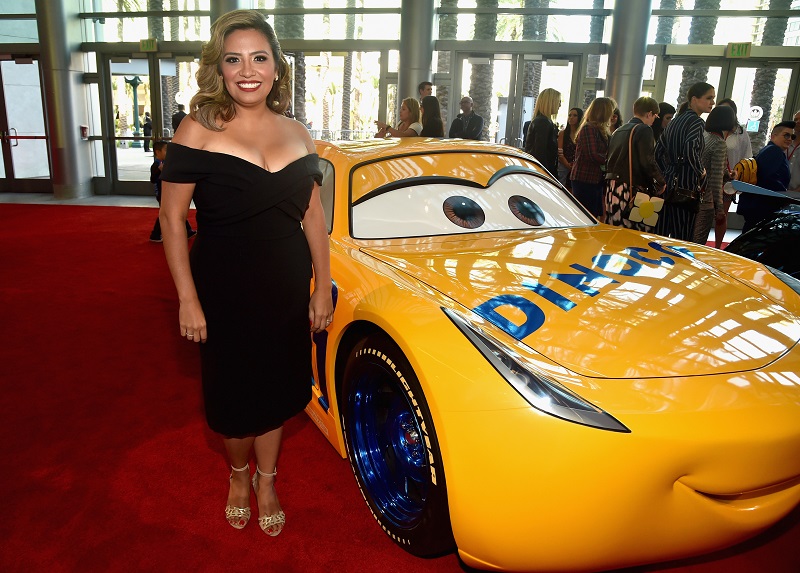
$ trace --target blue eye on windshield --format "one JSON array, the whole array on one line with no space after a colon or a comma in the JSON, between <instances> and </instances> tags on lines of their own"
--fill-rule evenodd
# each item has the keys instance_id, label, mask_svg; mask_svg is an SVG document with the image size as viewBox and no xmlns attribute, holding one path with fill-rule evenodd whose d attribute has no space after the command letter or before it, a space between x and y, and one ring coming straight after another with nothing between
<instances>
[{"instance_id":1,"label":"blue eye on windshield","mask_svg":"<svg viewBox=\"0 0 800 573\"><path fill-rule=\"evenodd\" d=\"M485 214L482 208L473 200L463 196L451 196L446 199L443 204L443 210L448 219L455 224L466 229L474 229L480 227L485 221Z\"/></svg>"},{"instance_id":2,"label":"blue eye on windshield","mask_svg":"<svg viewBox=\"0 0 800 573\"><path fill-rule=\"evenodd\" d=\"M523 196L516 195L509 198L508 203L510 209L515 216L521 221L532 226L540 226L544 224L546 219L543 211L535 202Z\"/></svg>"}]
</instances>

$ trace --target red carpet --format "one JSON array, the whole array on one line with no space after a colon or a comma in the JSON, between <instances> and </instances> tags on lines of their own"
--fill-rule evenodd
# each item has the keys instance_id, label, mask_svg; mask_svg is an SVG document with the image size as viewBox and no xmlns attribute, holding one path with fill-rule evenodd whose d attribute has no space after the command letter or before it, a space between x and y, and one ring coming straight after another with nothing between
<instances>
[{"instance_id":1,"label":"red carpet","mask_svg":"<svg viewBox=\"0 0 800 573\"><path fill-rule=\"evenodd\" d=\"M350 469L303 414L287 424L277 489L289 521L279 538L267 538L254 523L238 532L223 521L228 472L220 440L205 427L200 400L196 348L178 337L176 298L160 245L147 242L156 209L0 204L0 386L3 510L0 522L0 572L161 572L165 571L364 572L465 572L455 555L429 560L413 558L394 545L375 523L362 499ZM754 540L726 551L697 559L627 570L632 572L730 573L797 573L800 569L800 510Z\"/></svg>"}]
</instances>

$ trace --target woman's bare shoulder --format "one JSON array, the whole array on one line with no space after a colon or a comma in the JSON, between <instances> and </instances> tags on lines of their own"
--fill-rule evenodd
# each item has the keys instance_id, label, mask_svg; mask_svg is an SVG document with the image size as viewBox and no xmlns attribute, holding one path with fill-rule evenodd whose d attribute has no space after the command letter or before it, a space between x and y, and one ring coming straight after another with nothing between
<instances>
[{"instance_id":1,"label":"woman's bare shoulder","mask_svg":"<svg viewBox=\"0 0 800 573\"><path fill-rule=\"evenodd\" d=\"M187 115L181 122L172 140L172 142L188 147L200 149L204 149L210 137L215 133L201 125L197 120Z\"/></svg>"},{"instance_id":2,"label":"woman's bare shoulder","mask_svg":"<svg viewBox=\"0 0 800 573\"><path fill-rule=\"evenodd\" d=\"M295 119L284 116L281 116L280 121L281 127L294 138L300 138L310 153L317 153L313 141L313 140L307 127L301 122Z\"/></svg>"}]
</instances>

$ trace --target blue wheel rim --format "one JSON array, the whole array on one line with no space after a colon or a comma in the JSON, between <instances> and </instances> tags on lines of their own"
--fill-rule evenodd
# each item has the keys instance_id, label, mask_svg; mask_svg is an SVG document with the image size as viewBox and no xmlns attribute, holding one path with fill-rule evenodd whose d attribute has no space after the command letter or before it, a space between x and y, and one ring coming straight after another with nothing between
<instances>
[{"instance_id":1,"label":"blue wheel rim","mask_svg":"<svg viewBox=\"0 0 800 573\"><path fill-rule=\"evenodd\" d=\"M351 418L350 430L353 447L352 455L365 487L380 513L396 527L403 529L409 529L415 526L421 518L428 493L428 473L427 454L419 423L405 394L389 374L374 366L355 380L349 397Z\"/></svg>"}]
</instances>

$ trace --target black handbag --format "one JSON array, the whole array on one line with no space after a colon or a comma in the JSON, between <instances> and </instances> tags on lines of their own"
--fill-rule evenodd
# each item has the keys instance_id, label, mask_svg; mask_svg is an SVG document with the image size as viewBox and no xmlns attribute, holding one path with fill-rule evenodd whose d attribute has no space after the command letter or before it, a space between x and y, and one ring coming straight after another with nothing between
<instances>
[{"instance_id":1,"label":"black handbag","mask_svg":"<svg viewBox=\"0 0 800 573\"><path fill-rule=\"evenodd\" d=\"M677 206L695 213L699 212L702 200L702 193L698 186L694 189L687 189L678 185L678 176L676 172L673 178L672 185L667 191L665 195L665 203ZM683 157L680 157L678 164L679 168L683 163Z\"/></svg>"},{"instance_id":2,"label":"black handbag","mask_svg":"<svg viewBox=\"0 0 800 573\"><path fill-rule=\"evenodd\" d=\"M699 189L692 190L683 188L676 186L669 190L666 195L665 202L693 212L698 213L701 205L702 195Z\"/></svg>"}]
</instances>

